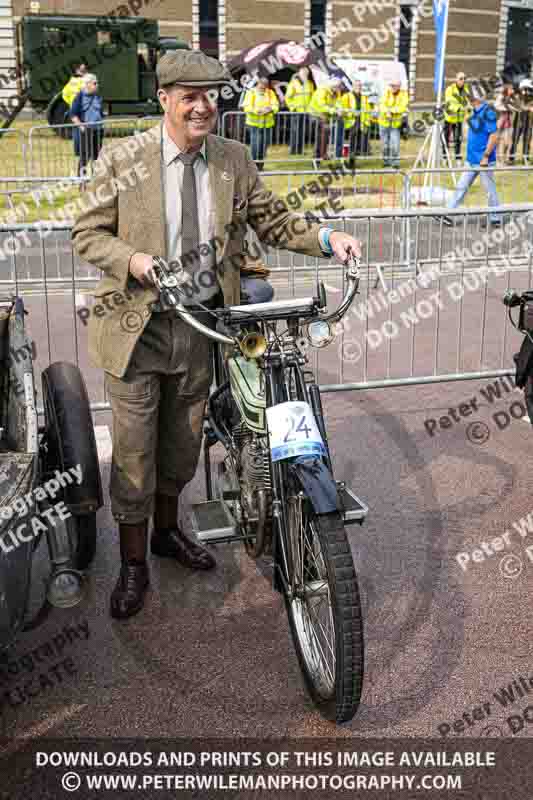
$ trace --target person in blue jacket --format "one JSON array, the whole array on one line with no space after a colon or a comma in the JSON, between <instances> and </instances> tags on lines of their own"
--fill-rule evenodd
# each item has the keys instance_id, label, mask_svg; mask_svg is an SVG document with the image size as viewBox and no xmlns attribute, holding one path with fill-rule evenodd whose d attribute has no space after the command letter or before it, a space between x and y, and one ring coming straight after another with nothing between
<instances>
[{"instance_id":1,"label":"person in blue jacket","mask_svg":"<svg viewBox=\"0 0 533 800\"><path fill-rule=\"evenodd\" d=\"M72 122L77 126L73 131L73 139L75 154L79 157L78 176L86 177L88 164L98 158L102 145L104 133L102 122L104 117L103 112L103 99L98 93L98 80L96 75L89 73L84 76L84 82L80 91L74 99L70 112Z\"/></svg>"},{"instance_id":2,"label":"person in blue jacket","mask_svg":"<svg viewBox=\"0 0 533 800\"><path fill-rule=\"evenodd\" d=\"M484 91L480 86L473 83L470 88L470 100L473 110L468 119L468 133L465 169L459 180L454 194L447 205L448 209L455 209L461 204L465 196L478 175L483 186L488 196L489 215L491 226L502 226L502 216L497 212L500 202L492 168L496 163L496 153L499 137L497 122L497 114L493 107L486 102ZM448 216L442 216L442 223L447 226L454 226L454 220Z\"/></svg>"}]
</instances>

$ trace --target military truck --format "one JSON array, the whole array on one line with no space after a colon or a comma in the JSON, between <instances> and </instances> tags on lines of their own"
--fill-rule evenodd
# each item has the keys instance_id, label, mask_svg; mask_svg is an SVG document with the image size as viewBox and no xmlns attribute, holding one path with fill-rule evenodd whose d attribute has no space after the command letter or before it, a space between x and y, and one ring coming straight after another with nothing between
<instances>
[{"instance_id":1,"label":"military truck","mask_svg":"<svg viewBox=\"0 0 533 800\"><path fill-rule=\"evenodd\" d=\"M54 15L31 14L23 17L16 27L18 91L38 110L46 110L48 122L55 125L65 123L68 109L61 96L61 91L72 75L76 66L83 61L99 78L99 94L103 97L105 114L112 116L159 114L160 109L156 96L157 88L155 70L158 58L165 52L172 50L189 49L189 45L179 39L159 36L158 21L139 17L101 17L77 15L62 16Z\"/></svg>"}]
</instances>

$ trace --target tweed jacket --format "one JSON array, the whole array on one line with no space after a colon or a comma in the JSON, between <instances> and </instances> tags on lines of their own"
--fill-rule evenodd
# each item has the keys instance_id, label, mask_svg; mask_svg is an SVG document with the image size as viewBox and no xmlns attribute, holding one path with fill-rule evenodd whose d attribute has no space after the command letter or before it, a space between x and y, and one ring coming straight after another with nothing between
<instances>
[{"instance_id":1,"label":"tweed jacket","mask_svg":"<svg viewBox=\"0 0 533 800\"><path fill-rule=\"evenodd\" d=\"M155 287L144 288L129 272L130 258L138 251L167 259L165 213L161 169L161 123L141 136L131 137L104 148L96 165L95 174L84 196L88 198L85 209L77 216L72 232L73 246L81 258L101 269L104 274L94 292L97 303L88 319L89 355L92 363L119 378L124 375L136 343L150 319L152 305L159 297ZM211 188L214 194L215 234L214 243L218 278L226 304L238 304L240 300L240 273L268 274L260 259L247 251L245 240L247 225L251 225L262 243L317 257L323 257L318 238L319 224L317 220L289 211L286 203L266 188L246 147L240 143L208 134L206 149Z\"/></svg>"}]
</instances>

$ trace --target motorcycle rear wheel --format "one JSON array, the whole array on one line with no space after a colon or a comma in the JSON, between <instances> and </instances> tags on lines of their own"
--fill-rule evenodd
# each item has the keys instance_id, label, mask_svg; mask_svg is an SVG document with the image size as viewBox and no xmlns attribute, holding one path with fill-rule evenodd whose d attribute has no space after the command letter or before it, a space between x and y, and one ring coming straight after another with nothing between
<instances>
[{"instance_id":1,"label":"motorcycle rear wheel","mask_svg":"<svg viewBox=\"0 0 533 800\"><path fill-rule=\"evenodd\" d=\"M296 479L292 479L287 498L287 528L290 568L293 573L285 586L284 595L292 637L307 688L315 704L326 718L341 723L353 719L359 705L362 691L364 667L364 643L361 606L357 579L352 555L341 516L337 512L319 515L315 513L308 498Z\"/></svg>"}]
</instances>

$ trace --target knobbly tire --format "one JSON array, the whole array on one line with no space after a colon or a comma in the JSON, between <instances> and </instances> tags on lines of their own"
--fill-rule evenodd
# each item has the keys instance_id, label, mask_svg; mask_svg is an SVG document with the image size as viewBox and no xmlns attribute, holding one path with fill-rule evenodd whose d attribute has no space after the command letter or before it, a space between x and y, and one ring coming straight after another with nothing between
<instances>
[{"instance_id":1,"label":"knobbly tire","mask_svg":"<svg viewBox=\"0 0 533 800\"><path fill-rule=\"evenodd\" d=\"M97 543L96 510L103 505L102 489L97 447L87 391L84 380L78 367L67 362L54 362L42 372L43 401L46 426L46 452L44 460L44 470L50 478L56 469L62 472L78 465L82 471L82 483L78 485L74 483L63 488L61 494L72 516L66 520L66 526L72 545L74 569L86 570L94 559Z\"/></svg>"},{"instance_id":2,"label":"knobbly tire","mask_svg":"<svg viewBox=\"0 0 533 800\"><path fill-rule=\"evenodd\" d=\"M284 595L292 637L307 688L314 702L324 717L339 723L347 722L353 718L360 703L364 669L364 646L362 616L358 584L350 548L342 518L337 512L317 516L302 491L288 493L287 530L296 580L296 592L292 593L285 588ZM319 634L309 622L323 600L328 608L325 619L330 619L331 633ZM304 553L295 538L299 527L299 540L305 540ZM331 652L326 645L326 638L330 638ZM307 605L315 609L309 614ZM329 659L329 667L324 663Z\"/></svg>"}]
</instances>

